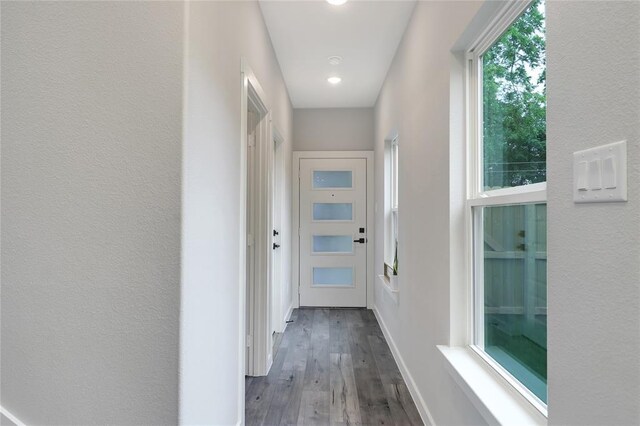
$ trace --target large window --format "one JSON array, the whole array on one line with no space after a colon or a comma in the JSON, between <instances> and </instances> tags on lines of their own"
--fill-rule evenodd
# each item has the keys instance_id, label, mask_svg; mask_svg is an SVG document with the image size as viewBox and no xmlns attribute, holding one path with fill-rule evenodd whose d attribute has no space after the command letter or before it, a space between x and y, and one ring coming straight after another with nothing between
<instances>
[{"instance_id":1,"label":"large window","mask_svg":"<svg viewBox=\"0 0 640 426\"><path fill-rule=\"evenodd\" d=\"M536 0L530 3L512 2L503 11L503 15L469 53L470 153L469 223L472 235L474 314L474 348L532 402L542 410L546 410L547 393L546 206L546 101L545 12L543 0Z\"/></svg>"}]
</instances>

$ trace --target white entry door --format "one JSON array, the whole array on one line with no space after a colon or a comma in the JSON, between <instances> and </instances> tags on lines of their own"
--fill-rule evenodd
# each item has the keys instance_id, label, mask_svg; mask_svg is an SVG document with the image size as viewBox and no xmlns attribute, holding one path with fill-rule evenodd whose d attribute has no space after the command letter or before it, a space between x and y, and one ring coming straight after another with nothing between
<instances>
[{"instance_id":1,"label":"white entry door","mask_svg":"<svg viewBox=\"0 0 640 426\"><path fill-rule=\"evenodd\" d=\"M367 192L366 159L300 159L300 306L361 307L366 306L366 256Z\"/></svg>"}]
</instances>

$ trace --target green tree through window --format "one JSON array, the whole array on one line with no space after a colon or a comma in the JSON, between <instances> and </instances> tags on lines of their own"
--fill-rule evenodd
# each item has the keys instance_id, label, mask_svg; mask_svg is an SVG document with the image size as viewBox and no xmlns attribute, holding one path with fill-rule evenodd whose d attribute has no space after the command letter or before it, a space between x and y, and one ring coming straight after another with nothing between
<instances>
[{"instance_id":1,"label":"green tree through window","mask_svg":"<svg viewBox=\"0 0 640 426\"><path fill-rule=\"evenodd\" d=\"M536 0L508 29L483 56L483 186L484 190L524 185L546 181L546 78L544 1Z\"/></svg>"}]
</instances>

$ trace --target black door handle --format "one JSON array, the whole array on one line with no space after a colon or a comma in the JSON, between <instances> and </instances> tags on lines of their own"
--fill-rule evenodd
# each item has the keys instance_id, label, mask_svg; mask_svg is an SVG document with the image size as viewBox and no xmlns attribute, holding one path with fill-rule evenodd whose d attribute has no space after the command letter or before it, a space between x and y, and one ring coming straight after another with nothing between
<instances>
[{"instance_id":1,"label":"black door handle","mask_svg":"<svg viewBox=\"0 0 640 426\"><path fill-rule=\"evenodd\" d=\"M273 243L273 248L274 250L280 247L280 245L275 243Z\"/></svg>"},{"instance_id":2,"label":"black door handle","mask_svg":"<svg viewBox=\"0 0 640 426\"><path fill-rule=\"evenodd\" d=\"M360 244L364 244L366 241L366 239L364 238L361 238L353 240L353 242L360 243Z\"/></svg>"}]
</instances>

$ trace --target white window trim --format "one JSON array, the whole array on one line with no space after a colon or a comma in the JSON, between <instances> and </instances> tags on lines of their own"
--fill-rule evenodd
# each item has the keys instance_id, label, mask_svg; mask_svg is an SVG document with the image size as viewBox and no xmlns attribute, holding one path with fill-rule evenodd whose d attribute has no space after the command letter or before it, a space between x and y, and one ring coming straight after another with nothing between
<instances>
[{"instance_id":1,"label":"white window trim","mask_svg":"<svg viewBox=\"0 0 640 426\"><path fill-rule=\"evenodd\" d=\"M472 214L474 207L544 203L547 203L547 182L485 191L482 187L482 121L481 84L482 78L481 57L529 6L533 0L507 2L466 53L467 68L466 73L467 139L467 195L465 203L467 280L470 300L468 317L470 324L469 349L490 367L542 415L547 417L547 405L536 396L497 362L490 357L477 342L483 342L483 329L477 325L483 324L483 287L475 285L475 276L483 276L483 262L475 262L474 258L481 249L476 246L482 239L475 238L477 230L482 229L481 216Z\"/></svg>"},{"instance_id":2,"label":"white window trim","mask_svg":"<svg viewBox=\"0 0 640 426\"><path fill-rule=\"evenodd\" d=\"M391 141L390 150L391 148L390 155L391 161L390 166L391 186L390 190L391 194L391 210L397 212L398 208L398 188L399 190L398 181L398 171L399 167L398 148L398 135Z\"/></svg>"},{"instance_id":3,"label":"white window trim","mask_svg":"<svg viewBox=\"0 0 640 426\"><path fill-rule=\"evenodd\" d=\"M445 367L454 380L476 408L488 424L513 425L547 425L547 417L532 405L509 383L505 381L503 376L480 356L476 351L468 347L437 346L445 361Z\"/></svg>"},{"instance_id":4,"label":"white window trim","mask_svg":"<svg viewBox=\"0 0 640 426\"><path fill-rule=\"evenodd\" d=\"M395 251L394 251L396 242L398 238L399 216L398 212L399 202L399 187L398 183L399 179L399 166L398 135L391 141L391 163L390 167L391 183L391 213L390 217L391 253L392 257L391 262L391 266L393 266Z\"/></svg>"},{"instance_id":5,"label":"white window trim","mask_svg":"<svg viewBox=\"0 0 640 426\"><path fill-rule=\"evenodd\" d=\"M394 241L395 227L393 221L393 216L398 216L398 196L397 192L398 170L399 166L398 162L394 162L395 157L394 148L398 146L398 136L396 133L393 137L386 139L385 144L385 239L384 255L383 259L385 264L391 267L393 263L395 239Z\"/></svg>"}]
</instances>

